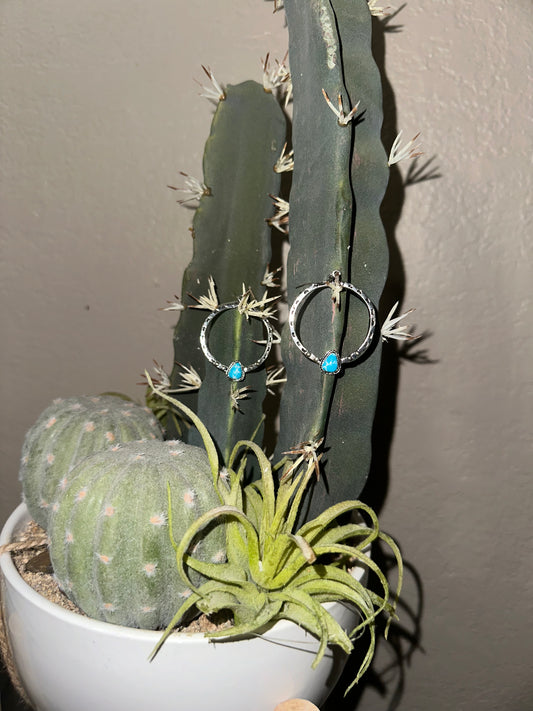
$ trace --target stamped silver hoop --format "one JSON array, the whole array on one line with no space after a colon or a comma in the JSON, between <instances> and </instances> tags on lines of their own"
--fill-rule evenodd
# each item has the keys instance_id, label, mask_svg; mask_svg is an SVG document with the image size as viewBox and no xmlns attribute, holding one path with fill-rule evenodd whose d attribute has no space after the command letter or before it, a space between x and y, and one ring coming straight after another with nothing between
<instances>
[{"instance_id":1,"label":"stamped silver hoop","mask_svg":"<svg viewBox=\"0 0 533 711\"><path fill-rule=\"evenodd\" d=\"M288 322L291 336L298 349L310 360L319 365L323 373L333 375L340 373L342 367L359 359L369 348L374 338L377 318L374 305L364 292L348 282L342 282L340 272L335 270L326 281L309 285L306 289L297 296L290 309ZM329 288L339 291L349 291L362 301L368 310L369 320L368 328L365 338L359 347L348 355L343 357L334 349L330 350L321 358L310 352L303 344L297 334L296 325L300 308L309 295L324 288Z\"/></svg>"},{"instance_id":2,"label":"stamped silver hoop","mask_svg":"<svg viewBox=\"0 0 533 711\"><path fill-rule=\"evenodd\" d=\"M249 318L256 318L262 322L266 329L266 343L264 352L258 360L251 364L245 365L238 361L234 361L228 365L225 365L216 359L210 351L208 345L209 329L214 320L221 314L226 311L238 308L240 302L232 302L234 303L223 304L219 306L211 313L207 317L203 323L200 334L200 344L203 352L208 361L220 370L224 372L231 381L235 382L239 382L243 380L248 372L258 369L267 359L271 350L273 341L273 330L268 320L252 316Z\"/></svg>"}]
</instances>

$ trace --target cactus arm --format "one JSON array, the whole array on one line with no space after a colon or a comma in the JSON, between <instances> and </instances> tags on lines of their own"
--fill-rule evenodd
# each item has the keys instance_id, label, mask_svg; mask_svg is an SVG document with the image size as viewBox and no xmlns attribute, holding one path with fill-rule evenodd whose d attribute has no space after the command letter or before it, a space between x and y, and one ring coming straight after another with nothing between
<instances>
[{"instance_id":1,"label":"cactus arm","mask_svg":"<svg viewBox=\"0 0 533 711\"><path fill-rule=\"evenodd\" d=\"M287 267L288 299L291 304L304 284L324 281L335 268L347 275L352 231L352 194L350 185L351 125L341 127L322 94L323 88L335 105L340 94L346 108L349 101L343 84L342 53L334 12L329 0L312 0L301 3L294 0L287 0L285 7L289 29L289 52L294 92L293 142L295 162L290 199L290 248ZM282 353L287 376L280 412L280 434L277 457L300 442L319 439L323 435L335 384L335 378L324 377L317 365L307 360L294 345L286 328L283 335ZM320 357L340 342L344 326L344 312L334 311L328 289L319 292L302 315L299 326L299 336L308 349Z\"/></svg>"},{"instance_id":2,"label":"cactus arm","mask_svg":"<svg viewBox=\"0 0 533 711\"><path fill-rule=\"evenodd\" d=\"M272 169L285 142L286 124L283 113L276 99L255 82L248 81L238 85L227 87L226 98L218 103L204 155L204 181L211 193L201 197L193 222L194 254L183 278L183 303L191 303L188 294L201 295L207 291L208 277L214 277L220 302L233 302L241 295L243 282L259 298L265 289L260 285L271 254L269 225L264 220L273 213L270 195L279 192L280 176ZM203 379L199 394L189 395L180 398L199 414L212 434L221 452L226 456L236 440L249 437L261 418L265 387L265 372L250 372L241 386L249 386L251 390L241 408L247 412L245 418L231 406L230 395L231 384L226 375L206 362L199 344L199 333L207 312L194 309L186 309L181 316L174 334L175 362L193 365ZM250 340L263 338L262 325L254 318L248 322L234 310L217 318L210 335L210 349L219 361L228 365L236 359L246 364L256 362L263 348ZM171 379L173 388L179 387L179 368L175 366Z\"/></svg>"},{"instance_id":3,"label":"cactus arm","mask_svg":"<svg viewBox=\"0 0 533 711\"><path fill-rule=\"evenodd\" d=\"M290 59L295 101L293 130L295 165L290 201L290 250L288 268L289 303L296 297L298 285L324 280L333 269L340 269L343 279L362 289L377 307L388 268L387 245L379 211L388 180L387 162L380 139L382 117L380 76L371 53L371 17L366 0L314 0L304 3L287 0L285 4L289 28ZM346 369L338 379L324 376L316 365L306 360L284 332L283 356L288 378L281 406L281 432L277 456L303 441L317 441L326 431L325 486L315 486L307 515L313 516L337 501L358 496L367 477L370 461L371 434L377 396L380 356L379 342L365 359ZM368 315L355 298L343 296L341 312L334 313L325 288L309 303L299 325L301 342L319 357L334 345L344 343L345 350L357 347L366 332ZM340 93L345 114L360 100L359 113L347 126L340 126L329 106L316 95L324 88L334 106Z\"/></svg>"},{"instance_id":4,"label":"cactus arm","mask_svg":"<svg viewBox=\"0 0 533 711\"><path fill-rule=\"evenodd\" d=\"M380 207L388 184L389 172L387 157L380 138L383 119L381 76L371 52L372 18L365 0L333 0L342 44L346 87L353 102L360 101L361 120L356 123L351 168L351 178L355 199L355 233L350 275L351 281L365 292L378 308L388 269L388 245L380 214ZM370 466L372 429L378 393L379 373L381 361L381 342L378 336L374 348L365 359L346 371L345 377L339 379L328 423L327 451L328 493L322 488L315 492L311 506L311 515L340 500L359 497L367 478ZM365 331L367 316L361 308L351 312L345 339L346 348L358 343Z\"/></svg>"}]
</instances>

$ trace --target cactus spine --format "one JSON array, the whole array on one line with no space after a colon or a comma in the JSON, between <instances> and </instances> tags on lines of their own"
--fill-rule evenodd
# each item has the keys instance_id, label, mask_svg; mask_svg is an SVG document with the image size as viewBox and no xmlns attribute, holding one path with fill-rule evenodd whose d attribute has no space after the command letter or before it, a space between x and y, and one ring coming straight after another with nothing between
<instances>
[{"instance_id":1,"label":"cactus spine","mask_svg":"<svg viewBox=\"0 0 533 711\"><path fill-rule=\"evenodd\" d=\"M164 627L190 592L177 574L175 555L169 540L169 522L174 540L179 541L191 523L219 503L205 450L176 441L145 441L116 445L112 450L95 454L82 462L68 474L54 506L49 528L51 558L55 574L64 592L90 617L121 625L151 629ZM209 562L222 562L224 558L224 536L222 527L217 527L195 544L195 555ZM172 508L168 516L167 483L172 492Z\"/></svg>"},{"instance_id":2,"label":"cactus spine","mask_svg":"<svg viewBox=\"0 0 533 711\"><path fill-rule=\"evenodd\" d=\"M145 439L162 439L161 429L149 409L115 396L77 397L56 400L44 410L27 434L23 445L21 466L19 475L22 482L24 499L34 520L46 529L50 514L50 507L55 498L58 486L76 464L89 455L109 448L117 443Z\"/></svg>"}]
</instances>

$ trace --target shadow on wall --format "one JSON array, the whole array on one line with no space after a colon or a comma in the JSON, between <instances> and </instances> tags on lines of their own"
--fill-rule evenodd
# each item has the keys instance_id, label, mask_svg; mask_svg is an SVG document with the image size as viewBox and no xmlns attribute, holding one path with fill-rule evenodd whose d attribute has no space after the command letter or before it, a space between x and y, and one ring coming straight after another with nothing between
<instances>
[{"instance_id":1,"label":"shadow on wall","mask_svg":"<svg viewBox=\"0 0 533 711\"><path fill-rule=\"evenodd\" d=\"M362 655L368 645L368 632L362 639L362 644L357 645L344 670L341 678L328 700L322 711L355 711L362 697L366 691L371 689L387 701L387 711L395 711L399 708L406 683L409 666L415 651L423 651L421 644L421 622L423 614L423 592L422 583L414 566L404 559L404 575L413 579L410 588L417 590L417 598L412 606L400 598L398 605L398 620L394 620L390 626L386 641L384 637L386 622L385 618L380 618L376 626L376 649L386 644L390 661L384 666L378 669L375 657L370 668L359 683L346 694L346 690L352 682L362 661ZM376 547L373 552L375 561L385 573L388 580L395 575L396 562L394 558L384 554L382 549ZM380 593L379 584L375 585L375 593Z\"/></svg>"},{"instance_id":2,"label":"shadow on wall","mask_svg":"<svg viewBox=\"0 0 533 711\"><path fill-rule=\"evenodd\" d=\"M389 342L383 350L378 399L373 432L372 464L367 484L361 498L379 513L386 499L389 483L389 460L394 431L401 362L408 362L421 365L436 363L425 346L432 334L425 330L413 340L404 341L402 347L395 341ZM401 313L406 287L406 276L402 257L396 238L396 228L401 216L407 187L426 181L441 178L434 156L421 162L419 158L412 160L404 178L396 165L391 165L389 182L381 209L381 215L387 237L389 249L389 271L380 305L380 313L387 314L396 302L398 302L397 314ZM373 51L375 60L381 74L383 93L384 119L382 131L382 140L387 154L398 134L396 102L392 87L387 77L385 65L385 37L387 33L401 31L402 26L391 23L406 5L402 5L397 11L384 20L374 18L373 35Z\"/></svg>"}]
</instances>

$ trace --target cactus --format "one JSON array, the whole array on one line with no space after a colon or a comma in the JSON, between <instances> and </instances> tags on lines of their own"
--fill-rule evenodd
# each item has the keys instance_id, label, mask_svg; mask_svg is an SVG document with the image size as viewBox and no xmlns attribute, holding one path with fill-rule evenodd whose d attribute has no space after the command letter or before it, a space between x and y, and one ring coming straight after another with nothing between
<instances>
[{"instance_id":1,"label":"cactus","mask_svg":"<svg viewBox=\"0 0 533 711\"><path fill-rule=\"evenodd\" d=\"M262 283L267 265L271 258L270 227L265 218L272 212L272 201L269 194L278 194L281 176L273 169L285 140L286 122L281 108L272 94L256 82L248 81L235 86L228 86L218 104L204 155L204 183L207 188L201 198L193 222L194 256L184 275L181 300L194 306L189 295L197 296L208 290L209 276L215 280L218 298L224 302L233 302L241 296L243 287L250 288L257 298L261 298L265 289ZM207 364L199 344L200 327L207 313L189 307L182 314L174 333L174 353L176 365L171 376L172 390L180 389L181 364L194 367L202 379L200 393L182 394L183 401L198 411L226 458L235 440L251 437L261 421L266 379L264 371L249 373L245 385L249 388L243 413L239 412L231 398L232 385L225 374ZM260 323L234 311L226 314L212 329L210 344L218 359L228 364L236 360L246 363L254 362L263 349L252 341L264 337ZM194 429L192 443L201 444Z\"/></svg>"},{"instance_id":2,"label":"cactus","mask_svg":"<svg viewBox=\"0 0 533 711\"><path fill-rule=\"evenodd\" d=\"M24 499L34 520L46 529L50 514L50 505L55 499L57 487L75 465L88 455L107 449L114 444L141 439L162 439L161 429L149 409L115 396L104 395L95 397L75 397L56 400L46 408L26 435L23 446L21 466L19 475L22 482Z\"/></svg>"},{"instance_id":3,"label":"cactus","mask_svg":"<svg viewBox=\"0 0 533 711\"><path fill-rule=\"evenodd\" d=\"M364 292L377 309L388 269L388 247L379 212L390 172L380 137L382 118L380 76L371 52L372 20L367 0L286 0L285 5L289 32L289 57L294 94L292 136L294 171L290 192L289 249L287 264L287 301L293 303L303 284L323 282L335 271ZM308 515L316 515L323 509L343 499L357 497L363 488L370 466L372 424L376 405L381 354L380 338L376 337L368 354L338 377L327 376L297 349L287 328L283 330L281 355L287 378L279 405L280 427L274 458L279 461L285 452L305 453L314 458L322 448L322 481L313 487ZM251 142L265 139L265 147L271 144L266 117L261 125L256 123L257 108L249 93L241 89L242 102L232 104L230 89L218 108L205 154L206 185L223 183L226 190L222 204L209 195L202 196L193 226L196 238L194 259L185 275L183 292L197 293L196 278L205 283L209 273L220 287L221 301L235 300L241 281L251 284L267 269L267 253L258 251L258 228L240 230L237 250L221 254L221 242L229 234L218 226L232 221L235 213L247 226L263 223L265 202L242 199L241 176L266 175L259 184L266 199L266 177L272 178L270 151L254 154L247 169L240 167L248 152L244 147L239 153L239 169L230 164L229 155L236 155L241 136L230 121L222 121L224 112L236 109L240 127L256 126L255 132L247 132L245 140ZM176 361L184 362L186 348L203 376L197 400L185 398L184 403L196 410L207 425L225 460L237 440L250 437L257 425L264 396L264 376L257 374L248 381L255 393L239 415L231 414L226 376L204 362L198 343L203 314L183 312L175 334ZM351 352L363 341L369 316L358 300L342 291L339 308L333 308L326 288L303 310L298 335L312 353L325 354L332 348ZM249 333L238 335L229 328L219 328L216 345L222 361L233 362L238 348L251 348ZM180 392L176 369L172 381L173 392ZM271 122L279 123L273 108ZM275 143L279 146L284 140L277 135Z\"/></svg>"},{"instance_id":4,"label":"cactus","mask_svg":"<svg viewBox=\"0 0 533 711\"><path fill-rule=\"evenodd\" d=\"M169 531L179 541L192 521L220 502L214 488L207 456L202 449L175 441L156 441L120 443L105 452L99 452L85 459L67 475L54 505L49 527L50 553L55 575L66 594L90 617L117 624L148 629L162 628L169 623L176 609L191 592L176 572L175 554L169 542ZM194 553L204 561L219 562L224 561L224 539L222 527L217 527L195 544ZM168 508L167 483L173 491L172 508ZM196 575L194 585L202 579Z\"/></svg>"},{"instance_id":5,"label":"cactus","mask_svg":"<svg viewBox=\"0 0 533 711\"><path fill-rule=\"evenodd\" d=\"M366 0L318 0L302 3L289 0L285 4L290 36L290 58L294 89L293 139L296 163L290 201L290 248L288 269L288 302L293 300L301 283L323 280L332 270L339 269L344 279L362 289L377 308L388 270L388 247L379 211L390 174L380 136L382 120L381 79L371 51L372 19ZM326 505L361 494L370 466L372 426L377 398L381 351L379 338L370 354L335 379L324 376L315 365L304 358L285 333L282 354L288 377L281 405L279 453L303 441L318 442L325 434L326 461L324 467L327 486L315 487L309 513L316 516ZM333 311L326 299L308 309L301 325L303 339L323 354L334 344L342 343L347 350L360 343L366 329L367 314L353 298L343 302L340 311ZM335 116L322 93L323 88L335 108L340 95L346 116L359 103L357 112L349 122Z\"/></svg>"}]
</instances>

